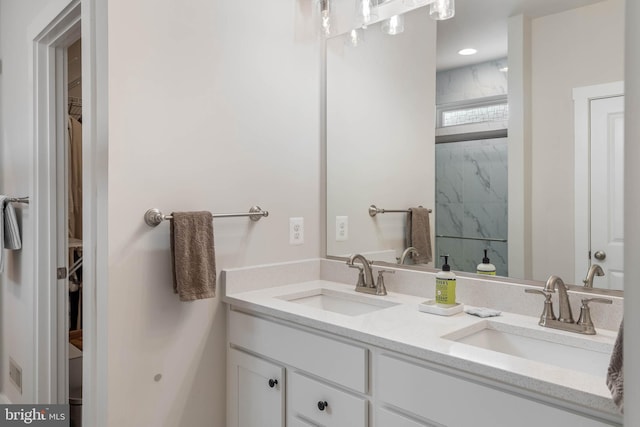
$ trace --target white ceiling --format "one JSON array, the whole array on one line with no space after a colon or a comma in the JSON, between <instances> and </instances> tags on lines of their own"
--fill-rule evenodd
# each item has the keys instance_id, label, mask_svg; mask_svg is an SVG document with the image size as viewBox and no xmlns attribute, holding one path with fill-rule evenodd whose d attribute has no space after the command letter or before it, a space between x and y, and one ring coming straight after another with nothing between
<instances>
[{"instance_id":1,"label":"white ceiling","mask_svg":"<svg viewBox=\"0 0 640 427\"><path fill-rule=\"evenodd\" d=\"M439 21L437 31L437 70L443 70L505 57L507 56L507 19L511 16L523 14L534 18L600 2L601 0L456 0L456 12L454 18L444 21ZM470 47L477 49L479 53L469 56L462 56L457 53L460 49Z\"/></svg>"}]
</instances>

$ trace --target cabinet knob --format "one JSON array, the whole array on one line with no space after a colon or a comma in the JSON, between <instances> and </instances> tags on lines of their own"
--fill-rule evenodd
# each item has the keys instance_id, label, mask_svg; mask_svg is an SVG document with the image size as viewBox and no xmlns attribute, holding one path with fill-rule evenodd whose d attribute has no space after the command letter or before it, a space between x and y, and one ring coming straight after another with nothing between
<instances>
[{"instance_id":1,"label":"cabinet knob","mask_svg":"<svg viewBox=\"0 0 640 427\"><path fill-rule=\"evenodd\" d=\"M278 380L276 379L269 379L268 384L270 388L274 388L278 383Z\"/></svg>"},{"instance_id":2,"label":"cabinet knob","mask_svg":"<svg viewBox=\"0 0 640 427\"><path fill-rule=\"evenodd\" d=\"M319 410L322 411L324 411L327 406L328 408L328 403L325 401L319 401L317 405Z\"/></svg>"}]
</instances>

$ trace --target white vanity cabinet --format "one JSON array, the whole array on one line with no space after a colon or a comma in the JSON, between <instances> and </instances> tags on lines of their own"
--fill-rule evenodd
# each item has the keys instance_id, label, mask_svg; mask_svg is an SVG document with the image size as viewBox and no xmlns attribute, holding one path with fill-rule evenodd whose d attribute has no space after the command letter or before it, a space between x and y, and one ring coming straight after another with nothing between
<instances>
[{"instance_id":1,"label":"white vanity cabinet","mask_svg":"<svg viewBox=\"0 0 640 427\"><path fill-rule=\"evenodd\" d=\"M523 427L553 426L574 427L621 426L619 422L599 417L597 412L570 405L561 399L557 400L469 373L460 372L394 351L264 315L247 313L230 308L228 312L228 425L234 427L270 426L317 427L466 427L470 426Z\"/></svg>"},{"instance_id":2,"label":"white vanity cabinet","mask_svg":"<svg viewBox=\"0 0 640 427\"><path fill-rule=\"evenodd\" d=\"M416 360L385 353L377 355L374 369L377 399L381 406L389 405L394 408L404 411L419 419L425 419L424 424L409 419L397 425L410 426L435 426L464 427L473 425L484 426L499 426L538 427L544 425L570 427L598 427L614 425L537 401L523 397L466 379L438 371ZM392 424L382 423L381 426Z\"/></svg>"},{"instance_id":3,"label":"white vanity cabinet","mask_svg":"<svg viewBox=\"0 0 640 427\"><path fill-rule=\"evenodd\" d=\"M229 338L227 385L229 391L227 406L227 424L233 427L276 426L368 427L368 365L369 353L367 349L336 339L230 309L228 326ZM279 382L271 389L269 380Z\"/></svg>"}]
</instances>

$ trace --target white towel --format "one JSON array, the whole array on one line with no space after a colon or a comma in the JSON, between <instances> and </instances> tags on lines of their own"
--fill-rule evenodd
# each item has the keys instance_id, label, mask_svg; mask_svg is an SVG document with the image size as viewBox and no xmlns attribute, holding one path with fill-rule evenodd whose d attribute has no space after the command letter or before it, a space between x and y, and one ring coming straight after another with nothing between
<instances>
[{"instance_id":1,"label":"white towel","mask_svg":"<svg viewBox=\"0 0 640 427\"><path fill-rule=\"evenodd\" d=\"M8 202L9 197L7 196L0 195L0 244L2 245L2 249L14 250L21 249L21 241L19 229L14 208L10 202ZM5 255L4 250L0 250L0 273L4 271L5 261Z\"/></svg>"}]
</instances>

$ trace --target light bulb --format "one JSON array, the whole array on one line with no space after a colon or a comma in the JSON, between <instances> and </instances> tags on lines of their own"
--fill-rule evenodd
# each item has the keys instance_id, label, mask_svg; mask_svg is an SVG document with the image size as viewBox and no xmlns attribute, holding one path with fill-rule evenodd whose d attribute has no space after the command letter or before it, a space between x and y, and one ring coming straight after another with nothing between
<instances>
[{"instance_id":1,"label":"light bulb","mask_svg":"<svg viewBox=\"0 0 640 427\"><path fill-rule=\"evenodd\" d=\"M435 0L430 6L430 15L433 19L438 20L444 20L452 18L455 14L455 0Z\"/></svg>"},{"instance_id":2,"label":"light bulb","mask_svg":"<svg viewBox=\"0 0 640 427\"><path fill-rule=\"evenodd\" d=\"M356 0L356 18L360 21L357 23L366 29L367 25L373 22L377 19L377 12L373 5L373 0Z\"/></svg>"},{"instance_id":3,"label":"light bulb","mask_svg":"<svg viewBox=\"0 0 640 427\"><path fill-rule=\"evenodd\" d=\"M353 47L357 47L361 45L364 41L364 30L361 28L355 28L357 29L352 29L347 35L347 37L345 43L348 46Z\"/></svg>"},{"instance_id":4,"label":"light bulb","mask_svg":"<svg viewBox=\"0 0 640 427\"><path fill-rule=\"evenodd\" d=\"M320 7L320 11L321 29L323 36L327 37L331 35L331 17L330 4L330 0L319 0Z\"/></svg>"},{"instance_id":5,"label":"light bulb","mask_svg":"<svg viewBox=\"0 0 640 427\"><path fill-rule=\"evenodd\" d=\"M401 15L395 15L390 18L384 21L381 27L382 31L386 34L393 35L401 34L404 30L404 17Z\"/></svg>"}]
</instances>

